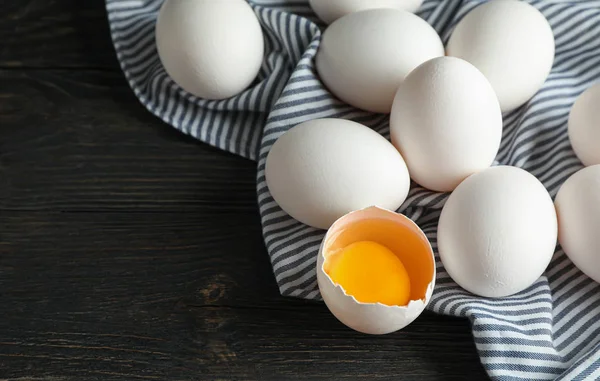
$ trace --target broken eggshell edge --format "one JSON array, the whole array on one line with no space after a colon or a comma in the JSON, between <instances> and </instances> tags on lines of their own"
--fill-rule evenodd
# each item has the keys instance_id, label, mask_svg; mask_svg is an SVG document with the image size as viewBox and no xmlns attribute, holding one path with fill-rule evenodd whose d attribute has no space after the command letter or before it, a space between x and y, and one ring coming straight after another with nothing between
<instances>
[{"instance_id":1,"label":"broken eggshell edge","mask_svg":"<svg viewBox=\"0 0 600 381\"><path fill-rule=\"evenodd\" d=\"M375 206L351 212L343 216L333 223L322 241L317 258L317 281L321 295L330 312L341 322L350 328L362 333L375 335L391 333L406 327L416 319L423 311L431 299L435 284L436 270L434 253L430 243L426 236L414 221L401 214ZM423 235L429 245L429 250L433 264L432 275L423 299L412 300L405 306L391 306L380 303L363 303L356 300L354 296L348 295L342 286L335 284L323 268L325 261L324 251L327 243L336 237L340 231L351 224L364 219L382 219L395 220L402 219L406 223L414 226Z\"/></svg>"}]
</instances>

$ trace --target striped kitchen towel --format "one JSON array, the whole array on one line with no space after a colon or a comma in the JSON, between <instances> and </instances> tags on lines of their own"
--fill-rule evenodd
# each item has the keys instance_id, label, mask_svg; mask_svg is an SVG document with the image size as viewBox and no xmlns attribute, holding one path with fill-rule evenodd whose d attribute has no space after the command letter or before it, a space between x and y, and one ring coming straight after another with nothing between
<instances>
[{"instance_id":1,"label":"striped kitchen towel","mask_svg":"<svg viewBox=\"0 0 600 381\"><path fill-rule=\"evenodd\" d=\"M249 0L263 28L265 39L265 58L258 78L248 90L228 100L206 101L186 93L167 76L157 56L154 37L155 20L162 0L106 0L112 37L121 66L131 87L141 102L150 112L181 131L216 147L258 161L257 190L264 237L279 288L283 295L312 299L319 299L315 272L316 256L324 231L306 226L292 219L278 207L269 193L264 177L265 159L275 140L288 129L303 121L325 117L346 118L365 124L389 138L388 116L359 111L335 99L320 82L314 66L314 58L319 46L321 27L305 0ZM559 248L545 274L530 288L516 295L498 300L476 297L459 288L449 277L438 259L436 288L429 309L438 313L469 318L480 360L493 380L600 380L600 287L575 268ZM571 148L566 131L569 110L578 95L600 78L600 1L527 0L547 17L554 31L556 42L556 55L553 69L545 85L528 104L504 116L503 142L496 162L521 167L537 176L554 197L564 179L582 167ZM447 196L414 186L400 211L416 221L429 237L435 249L437 220ZM482 1L456 0L426 0L417 14L432 25L446 43L456 23Z\"/></svg>"}]
</instances>

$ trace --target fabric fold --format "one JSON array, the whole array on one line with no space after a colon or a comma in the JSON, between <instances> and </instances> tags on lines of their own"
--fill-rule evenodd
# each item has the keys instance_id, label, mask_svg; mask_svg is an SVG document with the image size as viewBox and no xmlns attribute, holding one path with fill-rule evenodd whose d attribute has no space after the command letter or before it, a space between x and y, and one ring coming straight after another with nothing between
<instances>
[{"instance_id":1,"label":"fabric fold","mask_svg":"<svg viewBox=\"0 0 600 381\"><path fill-rule=\"evenodd\" d=\"M162 67L154 45L154 25L162 0L106 0L111 33L119 61L132 90L147 109L173 127L211 145L258 162L257 193L264 238L277 283L283 295L311 299L320 299L315 272L317 250L325 232L297 222L280 209L269 193L264 176L266 156L278 137L296 124L316 118L328 117L349 119L367 125L389 139L388 115L374 114L352 108L333 97L320 81L314 65L314 58L319 47L322 27L305 0L250 0L265 35L265 57L259 76L250 88L237 96L223 101L201 100L185 92L170 79ZM438 258L436 287L429 309L437 313L470 318L475 343L483 365L493 380L600 380L600 286L581 273L559 248L545 274L533 285L519 294L500 299L487 299L474 296L457 286L446 273ZM600 78L600 4L596 1L526 0L544 14L553 28L556 42L556 55L553 69L542 89L524 106L504 116L504 132L497 163L523 167L542 181L553 197L567 177L582 167L572 150L567 135L567 118L575 98ZM435 251L437 222L447 195L429 191L413 184L407 200L399 211L416 221L430 239ZM458 20L483 1L455 0L426 0L417 14L431 24L446 43Z\"/></svg>"}]
</instances>

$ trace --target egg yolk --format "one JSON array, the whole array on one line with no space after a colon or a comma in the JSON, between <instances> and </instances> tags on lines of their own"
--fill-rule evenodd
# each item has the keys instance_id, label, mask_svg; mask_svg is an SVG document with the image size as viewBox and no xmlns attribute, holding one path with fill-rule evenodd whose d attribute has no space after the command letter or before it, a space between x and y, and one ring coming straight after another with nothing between
<instances>
[{"instance_id":1,"label":"egg yolk","mask_svg":"<svg viewBox=\"0 0 600 381\"><path fill-rule=\"evenodd\" d=\"M402 262L393 252L383 245L370 241L360 241L351 244L328 257L329 266L326 270L333 282L343 287L347 294L352 296L358 301L364 303L381 303L387 305L405 305L409 302L410 294L410 280L407 272Z\"/></svg>"}]
</instances>

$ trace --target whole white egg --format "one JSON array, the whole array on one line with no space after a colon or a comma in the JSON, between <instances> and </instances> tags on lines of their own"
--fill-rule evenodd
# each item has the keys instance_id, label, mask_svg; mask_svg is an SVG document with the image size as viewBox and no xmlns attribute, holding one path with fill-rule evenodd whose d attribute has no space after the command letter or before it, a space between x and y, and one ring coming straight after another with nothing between
<instances>
[{"instance_id":1,"label":"whole white egg","mask_svg":"<svg viewBox=\"0 0 600 381\"><path fill-rule=\"evenodd\" d=\"M500 166L490 168L469 177L459 185L449 198L443 208L438 227L438 247L440 258L447 272L457 284L474 294L486 297L502 297L518 293L531 285L542 275L549 263L555 250L557 239L557 217L552 200L545 188L533 175L517 167Z\"/></svg>"},{"instance_id":2,"label":"whole white egg","mask_svg":"<svg viewBox=\"0 0 600 381\"><path fill-rule=\"evenodd\" d=\"M568 123L568 133L571 144L576 154L585 166L600 164L600 82L585 91L578 97L571 110Z\"/></svg>"},{"instance_id":3,"label":"whole white egg","mask_svg":"<svg viewBox=\"0 0 600 381\"><path fill-rule=\"evenodd\" d=\"M297 125L281 136L273 145L266 160L265 176L268 187L273 198L282 209L298 221L317 228L327 229L335 220L352 211L374 205L393 210L398 209L407 197L410 181L408 171L402 157L389 141L371 129L358 123L340 119L316 119Z\"/></svg>"},{"instance_id":4,"label":"whole white egg","mask_svg":"<svg viewBox=\"0 0 600 381\"><path fill-rule=\"evenodd\" d=\"M177 84L189 93L204 99L223 99L231 97L246 89L253 81L257 75L262 63L264 48L263 34L259 23L252 9L245 0L166 0L160 9L156 27L156 44L159 56L166 71Z\"/></svg>"},{"instance_id":5,"label":"whole white egg","mask_svg":"<svg viewBox=\"0 0 600 381\"><path fill-rule=\"evenodd\" d=\"M422 0L309 0L310 5L313 10L321 20L328 24L347 14L368 9L383 8L392 8L399 9L411 12L415 12L422 3Z\"/></svg>"},{"instance_id":6,"label":"whole white egg","mask_svg":"<svg viewBox=\"0 0 600 381\"><path fill-rule=\"evenodd\" d=\"M397 89L409 72L422 63L430 59L444 55L443 45L435 30L425 21L412 13L395 9L373 9L349 14L332 23L324 32L316 59L316 67L322 81L333 94L343 101L355 107L374 112L389 113Z\"/></svg>"},{"instance_id":7,"label":"whole white egg","mask_svg":"<svg viewBox=\"0 0 600 381\"><path fill-rule=\"evenodd\" d=\"M500 146L502 131L502 116L497 98L493 89L483 74L468 62L454 57L440 57L425 62L410 73L399 88L394 100L391 114L390 125L392 142L398 148L406 162L412 179L419 184L432 190L445 192L453 190L462 181L470 175L488 167L492 164Z\"/></svg>"},{"instance_id":8,"label":"whole white egg","mask_svg":"<svg viewBox=\"0 0 600 381\"><path fill-rule=\"evenodd\" d=\"M557 195L555 202L558 215L559 229L559 241L566 254L577 267L588 276L600 284L600 164L584 168L572 175L561 187Z\"/></svg>"},{"instance_id":9,"label":"whole white egg","mask_svg":"<svg viewBox=\"0 0 600 381\"><path fill-rule=\"evenodd\" d=\"M547 20L537 9L523 1L511 0L494 0L478 6L470 12L458 23L449 40L446 54L467 60L475 66L488 78L496 92L503 112L512 110L526 103L542 86L549 74L554 61L555 45L553 32Z\"/></svg>"}]
</instances>

